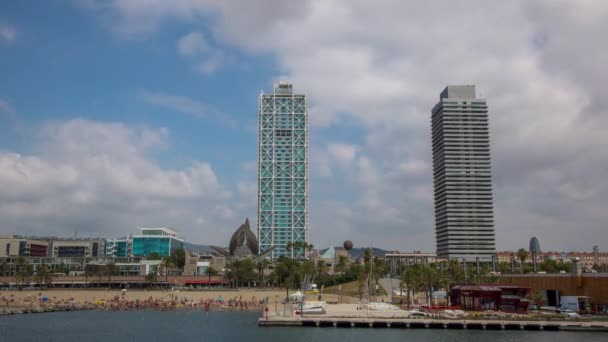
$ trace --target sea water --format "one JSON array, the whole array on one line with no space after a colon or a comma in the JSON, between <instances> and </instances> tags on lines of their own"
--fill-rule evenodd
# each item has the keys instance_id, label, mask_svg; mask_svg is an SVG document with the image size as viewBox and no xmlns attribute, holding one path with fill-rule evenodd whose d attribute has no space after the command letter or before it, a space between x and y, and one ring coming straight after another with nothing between
<instances>
[{"instance_id":1,"label":"sea water","mask_svg":"<svg viewBox=\"0 0 608 342\"><path fill-rule=\"evenodd\" d=\"M0 316L0 342L40 341L49 342L127 342L140 341L144 342L237 341L241 342L302 341L364 341L368 342L403 341L430 341L443 342L451 341L492 342L523 341L546 342L575 341L608 341L608 334L595 332L533 331L452 330L442 329L345 328L289 327L261 327L257 325L258 313L181 311L171 312L149 311L81 311L5 316Z\"/></svg>"}]
</instances>

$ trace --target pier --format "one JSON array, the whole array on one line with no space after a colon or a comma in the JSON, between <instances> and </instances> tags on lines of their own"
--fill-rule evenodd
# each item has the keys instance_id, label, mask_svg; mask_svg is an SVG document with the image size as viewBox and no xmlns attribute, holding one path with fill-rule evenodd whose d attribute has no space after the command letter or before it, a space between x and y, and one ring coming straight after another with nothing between
<instances>
[{"instance_id":1,"label":"pier","mask_svg":"<svg viewBox=\"0 0 608 342\"><path fill-rule=\"evenodd\" d=\"M353 328L388 328L411 329L464 329L487 330L531 330L539 331L543 330L552 331L595 331L608 332L608 322L579 322L527 321L472 320L438 319L408 319L376 318L355 318L307 317L301 318L275 317L267 319L263 318L259 318L259 325L264 327L281 326L322 327Z\"/></svg>"},{"instance_id":2,"label":"pier","mask_svg":"<svg viewBox=\"0 0 608 342\"><path fill-rule=\"evenodd\" d=\"M491 319L416 318L408 317L408 312L403 310L393 311L369 311L357 310L356 306L350 305L354 309L348 310L348 305L329 305L326 314L298 316L298 315L284 316L280 313L273 313L267 317L263 316L259 318L258 324L262 327L288 327L351 328L381 328L414 329L459 329L482 330L516 330L539 331L587 331L608 332L608 322L580 321L570 321Z\"/></svg>"}]
</instances>

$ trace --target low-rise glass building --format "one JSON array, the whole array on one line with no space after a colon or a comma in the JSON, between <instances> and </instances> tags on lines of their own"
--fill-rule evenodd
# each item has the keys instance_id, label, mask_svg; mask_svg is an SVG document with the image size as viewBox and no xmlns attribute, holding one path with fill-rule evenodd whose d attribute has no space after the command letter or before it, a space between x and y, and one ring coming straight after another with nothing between
<instances>
[{"instance_id":1,"label":"low-rise glass building","mask_svg":"<svg viewBox=\"0 0 608 342\"><path fill-rule=\"evenodd\" d=\"M140 234L132 236L132 256L137 257L147 257L151 254L156 253L163 257L169 256L175 249L183 249L184 240L178 237L176 232L172 229L163 227L157 228L144 228L138 227Z\"/></svg>"},{"instance_id":2,"label":"low-rise glass building","mask_svg":"<svg viewBox=\"0 0 608 342\"><path fill-rule=\"evenodd\" d=\"M106 241L106 253L105 253L107 257L129 257L131 254L131 240L128 238L115 239L111 239Z\"/></svg>"}]
</instances>

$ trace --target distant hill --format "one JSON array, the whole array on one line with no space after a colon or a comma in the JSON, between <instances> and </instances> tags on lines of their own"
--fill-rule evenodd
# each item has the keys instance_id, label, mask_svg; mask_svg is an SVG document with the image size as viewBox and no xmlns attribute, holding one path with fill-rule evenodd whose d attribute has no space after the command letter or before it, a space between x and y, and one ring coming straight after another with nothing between
<instances>
[{"instance_id":1,"label":"distant hill","mask_svg":"<svg viewBox=\"0 0 608 342\"><path fill-rule=\"evenodd\" d=\"M354 259L363 258L365 250L366 249L371 247L363 247L361 248L353 248L349 251L350 257ZM371 246L372 251L372 255L375 257L384 257L385 253L389 251L378 248L372 247Z\"/></svg>"}]
</instances>

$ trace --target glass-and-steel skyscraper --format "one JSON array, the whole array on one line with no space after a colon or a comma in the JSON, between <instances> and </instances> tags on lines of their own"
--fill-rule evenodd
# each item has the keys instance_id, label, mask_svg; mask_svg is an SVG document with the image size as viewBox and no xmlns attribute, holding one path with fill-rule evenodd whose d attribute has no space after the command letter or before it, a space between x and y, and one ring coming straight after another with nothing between
<instances>
[{"instance_id":1,"label":"glass-and-steel skyscraper","mask_svg":"<svg viewBox=\"0 0 608 342\"><path fill-rule=\"evenodd\" d=\"M447 86L441 93L439 101L432 110L432 138L434 185L436 240L438 257L471 261L491 261L495 251L495 237L494 226L488 114L488 109L485 99L475 97L475 86L471 85Z\"/></svg>"},{"instance_id":2,"label":"glass-and-steel skyscraper","mask_svg":"<svg viewBox=\"0 0 608 342\"><path fill-rule=\"evenodd\" d=\"M308 131L308 108L305 94L294 94L292 84L284 82L275 83L272 94L262 94L259 99L258 175L258 210L257 231L261 252L274 247L271 255L273 259L282 256L297 258L306 258L308 253L304 248L288 248L288 243L309 243L309 206Z\"/></svg>"}]
</instances>

